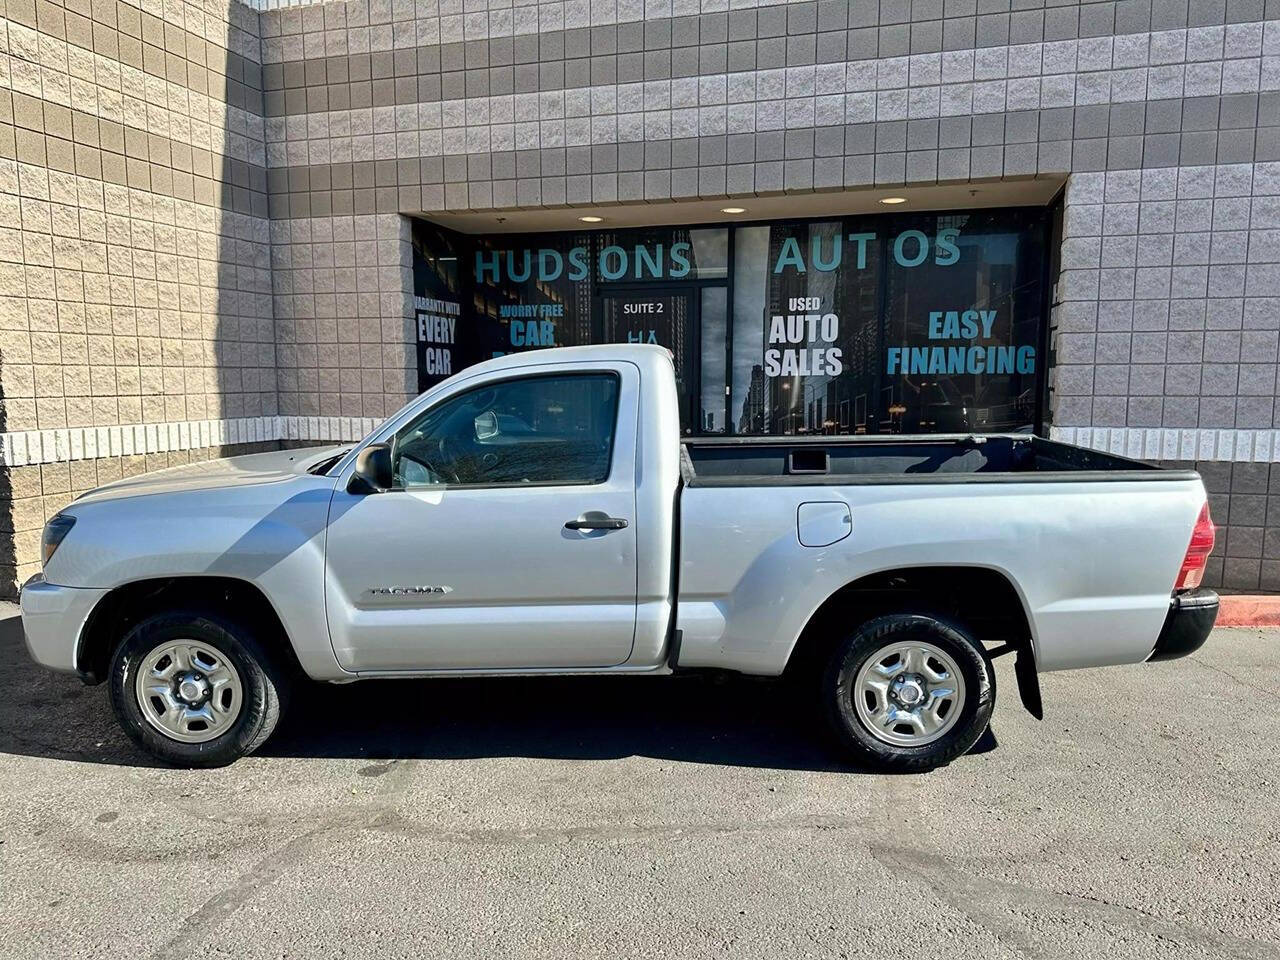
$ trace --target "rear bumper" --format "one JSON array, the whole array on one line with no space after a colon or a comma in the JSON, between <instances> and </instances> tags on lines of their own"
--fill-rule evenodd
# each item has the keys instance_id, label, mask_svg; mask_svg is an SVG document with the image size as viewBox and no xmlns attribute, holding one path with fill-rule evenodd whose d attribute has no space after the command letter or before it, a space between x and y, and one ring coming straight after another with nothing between
<instances>
[{"instance_id":1,"label":"rear bumper","mask_svg":"<svg viewBox=\"0 0 1280 960\"><path fill-rule=\"evenodd\" d=\"M1171 597L1169 611L1153 651L1148 658L1148 662L1175 659L1188 655L1201 647L1208 637L1214 625L1219 609L1219 596L1212 590L1202 588Z\"/></svg>"},{"instance_id":2,"label":"rear bumper","mask_svg":"<svg viewBox=\"0 0 1280 960\"><path fill-rule=\"evenodd\" d=\"M97 603L108 591L103 589L75 588L49 584L38 575L25 582L21 590L20 603L25 644L33 660L50 669L66 672L77 672L76 656L79 637L87 619Z\"/></svg>"}]
</instances>

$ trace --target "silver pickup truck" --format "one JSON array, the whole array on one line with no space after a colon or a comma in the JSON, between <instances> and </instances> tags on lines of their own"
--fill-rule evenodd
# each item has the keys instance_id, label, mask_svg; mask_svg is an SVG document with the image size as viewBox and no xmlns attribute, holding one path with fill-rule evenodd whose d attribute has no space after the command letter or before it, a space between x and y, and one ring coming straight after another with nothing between
<instances>
[{"instance_id":1,"label":"silver pickup truck","mask_svg":"<svg viewBox=\"0 0 1280 960\"><path fill-rule=\"evenodd\" d=\"M1166 659L1201 646L1217 617L1217 595L1198 587L1215 536L1200 478L1027 435L681 439L675 376L666 350L644 346L598 346L523 353L478 364L418 397L354 448L269 453L186 466L109 484L77 499L48 523L43 536L44 570L22 587L21 605L27 645L38 663L107 685L120 724L140 746L174 765L218 766L251 752L270 736L295 678L334 682L383 677L524 674L659 674L708 669L793 678L811 686L839 741L859 762L911 771L945 764L969 750L989 724L996 688L991 659L1011 652L1023 705L1041 715L1038 672Z\"/></svg>"}]
</instances>

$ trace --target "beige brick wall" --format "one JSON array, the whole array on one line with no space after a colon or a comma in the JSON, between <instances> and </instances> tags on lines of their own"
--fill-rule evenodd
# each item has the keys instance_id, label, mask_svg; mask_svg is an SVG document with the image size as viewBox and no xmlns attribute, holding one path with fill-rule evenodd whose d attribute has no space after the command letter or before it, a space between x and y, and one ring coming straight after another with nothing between
<instances>
[{"instance_id":1,"label":"beige brick wall","mask_svg":"<svg viewBox=\"0 0 1280 960\"><path fill-rule=\"evenodd\" d=\"M0 31L0 433L266 416L278 413L265 174L257 12L237 2L124 2L120 0L7 0ZM79 492L123 475L216 454L220 446L167 453L80 459L6 468L0 480L0 595L38 567L39 530L45 519Z\"/></svg>"},{"instance_id":2,"label":"beige brick wall","mask_svg":"<svg viewBox=\"0 0 1280 960\"><path fill-rule=\"evenodd\" d=\"M393 412L417 392L412 303L412 260L408 219L394 214L274 220L270 226L280 413L289 416L348 416L381 418Z\"/></svg>"}]
</instances>

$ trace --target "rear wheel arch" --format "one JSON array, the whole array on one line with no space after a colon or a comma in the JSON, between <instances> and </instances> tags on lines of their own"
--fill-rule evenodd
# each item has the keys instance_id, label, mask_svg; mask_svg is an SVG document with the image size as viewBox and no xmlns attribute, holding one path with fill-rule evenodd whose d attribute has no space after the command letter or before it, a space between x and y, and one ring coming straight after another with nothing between
<instances>
[{"instance_id":1,"label":"rear wheel arch","mask_svg":"<svg viewBox=\"0 0 1280 960\"><path fill-rule=\"evenodd\" d=\"M1002 570L986 566L939 565L888 569L863 576L837 589L814 610L793 645L786 668L788 673L804 673L817 668L850 629L881 615L900 613L923 613L958 626L983 644L1008 644L1019 656L1018 681L1023 704L1036 716L1041 715L1039 687L1035 669L1034 638L1025 602L1011 579Z\"/></svg>"},{"instance_id":2,"label":"rear wheel arch","mask_svg":"<svg viewBox=\"0 0 1280 960\"><path fill-rule=\"evenodd\" d=\"M282 621L273 604L256 584L236 578L200 575L139 580L117 586L102 597L91 612L78 638L75 661L77 672L86 683L97 684L106 680L113 652L135 624L148 616L168 609L183 608L205 609L222 617L246 622L255 629L281 667L301 673L301 667Z\"/></svg>"}]
</instances>

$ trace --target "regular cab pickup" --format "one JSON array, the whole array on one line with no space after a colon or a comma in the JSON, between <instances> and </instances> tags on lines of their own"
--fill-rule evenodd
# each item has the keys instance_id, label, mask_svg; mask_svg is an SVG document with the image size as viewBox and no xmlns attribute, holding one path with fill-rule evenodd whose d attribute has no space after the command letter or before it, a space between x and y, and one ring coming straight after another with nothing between
<instances>
[{"instance_id":1,"label":"regular cab pickup","mask_svg":"<svg viewBox=\"0 0 1280 960\"><path fill-rule=\"evenodd\" d=\"M170 763L200 767L227 763L263 744L277 723L289 685L301 676L332 682L390 677L522 674L663 675L706 668L810 683L840 743L860 762L913 771L946 763L968 751L987 727L994 703L993 657L1013 653L1022 703L1040 716L1038 672L1159 660L1184 655L1202 645L1217 615L1217 596L1198 586L1215 536L1200 477L1025 435L682 439L673 364L665 349L645 346L598 346L527 352L475 365L425 393L349 449L280 451L180 467L106 485L78 499L47 523L43 538L44 569L23 586L21 603L27 646L37 662L107 686L120 724L140 746Z\"/></svg>"}]
</instances>

